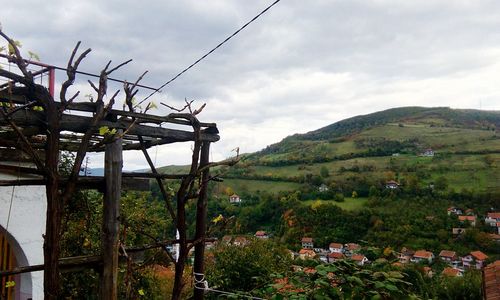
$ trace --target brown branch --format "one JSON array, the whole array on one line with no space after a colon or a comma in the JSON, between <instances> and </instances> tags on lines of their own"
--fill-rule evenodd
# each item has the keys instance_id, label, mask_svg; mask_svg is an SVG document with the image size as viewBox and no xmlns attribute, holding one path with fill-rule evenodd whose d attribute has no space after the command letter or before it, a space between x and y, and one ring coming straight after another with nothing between
<instances>
[{"instance_id":1,"label":"brown branch","mask_svg":"<svg viewBox=\"0 0 500 300\"><path fill-rule=\"evenodd\" d=\"M106 72L106 75L110 75L113 72L125 65L131 62L133 60L131 59L128 60L120 64L114 68ZM105 69L107 69L107 68L111 62L110 60L109 62Z\"/></svg>"},{"instance_id":2,"label":"brown branch","mask_svg":"<svg viewBox=\"0 0 500 300\"><path fill-rule=\"evenodd\" d=\"M31 73L27 70L28 62L27 64L21 55L21 54L14 40L13 40L8 36L1 30L0 31L0 36L2 36L12 47L15 53L14 60L16 64L19 68L25 77L27 79L31 82L33 82L33 77Z\"/></svg>"},{"instance_id":3,"label":"brown branch","mask_svg":"<svg viewBox=\"0 0 500 300\"><path fill-rule=\"evenodd\" d=\"M19 106L13 109L6 113L6 117L10 117L10 116L18 111L28 108L32 106L38 102L35 101L33 101L21 106Z\"/></svg>"},{"instance_id":4,"label":"brown branch","mask_svg":"<svg viewBox=\"0 0 500 300\"><path fill-rule=\"evenodd\" d=\"M76 76L76 72L81 61L85 58L87 54L91 52L90 48L84 51L77 59L73 65L73 61L81 43L80 40L76 45L72 52L72 53L68 62L67 69L66 68L67 79L62 85L60 93L61 106L59 109L59 114L61 114L74 99L78 96L79 92L78 92L69 100L66 99L67 89L74 83Z\"/></svg>"}]
</instances>

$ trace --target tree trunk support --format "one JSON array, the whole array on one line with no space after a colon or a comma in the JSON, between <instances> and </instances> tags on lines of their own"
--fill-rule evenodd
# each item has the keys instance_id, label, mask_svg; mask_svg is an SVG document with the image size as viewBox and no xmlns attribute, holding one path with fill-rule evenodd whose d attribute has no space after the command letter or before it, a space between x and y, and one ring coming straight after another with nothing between
<instances>
[{"instance_id":1,"label":"tree trunk support","mask_svg":"<svg viewBox=\"0 0 500 300\"><path fill-rule=\"evenodd\" d=\"M111 143L106 144L105 155L105 174L106 186L104 198L103 209L102 239L101 244L101 251L103 259L103 270L101 280L101 290L100 288L101 299L117 299L118 267L119 231L120 222L119 217L123 161L122 154L122 139L120 137ZM121 130L118 129L117 136L121 136Z\"/></svg>"},{"instance_id":2,"label":"tree trunk support","mask_svg":"<svg viewBox=\"0 0 500 300\"><path fill-rule=\"evenodd\" d=\"M206 224L208 196L207 191L209 176L209 167L201 174L201 183L200 192L197 204L196 224L195 241L201 241L195 245L194 274L195 285L194 294L194 300L200 300L204 299L204 285L203 281L205 280L204 273L204 260L205 242L207 226ZM201 149L200 169L209 164L209 160L210 142L204 142Z\"/></svg>"}]
</instances>

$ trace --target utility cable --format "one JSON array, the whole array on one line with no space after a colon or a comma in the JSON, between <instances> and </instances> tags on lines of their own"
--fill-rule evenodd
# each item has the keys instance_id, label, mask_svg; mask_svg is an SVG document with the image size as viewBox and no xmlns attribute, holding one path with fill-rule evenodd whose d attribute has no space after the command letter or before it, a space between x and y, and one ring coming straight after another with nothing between
<instances>
[{"instance_id":1,"label":"utility cable","mask_svg":"<svg viewBox=\"0 0 500 300\"><path fill-rule=\"evenodd\" d=\"M276 0L262 11L228 37L197 60L193 63L184 69L172 78L155 90L140 102L141 103L145 101L155 94L159 92L166 86L175 80L204 59L235 36L245 28L253 22L279 2L282 0Z\"/></svg>"},{"instance_id":2,"label":"utility cable","mask_svg":"<svg viewBox=\"0 0 500 300\"><path fill-rule=\"evenodd\" d=\"M193 272L194 276L194 285L195 289L201 289L205 291L206 292L213 292L226 295L255 300L266 300L263 298L245 295L214 289L209 287L208 282L205 278L204 274L202 273ZM201 279L196 279L197 275L201 277Z\"/></svg>"}]
</instances>

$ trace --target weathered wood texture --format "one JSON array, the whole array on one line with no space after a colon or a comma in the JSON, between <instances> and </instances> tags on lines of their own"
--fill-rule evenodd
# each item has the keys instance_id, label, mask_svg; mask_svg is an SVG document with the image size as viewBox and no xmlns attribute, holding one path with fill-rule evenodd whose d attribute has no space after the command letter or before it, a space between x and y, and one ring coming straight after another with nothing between
<instances>
[{"instance_id":1,"label":"weathered wood texture","mask_svg":"<svg viewBox=\"0 0 500 300\"><path fill-rule=\"evenodd\" d=\"M102 227L101 250L103 261L103 269L100 289L101 299L117 299L118 269L119 230L120 222L119 223L120 211L121 183L123 161L122 154L122 139L116 139L113 143L106 144L105 161L105 172L106 186L103 207L103 222ZM119 129L118 134L122 133Z\"/></svg>"},{"instance_id":2,"label":"weathered wood texture","mask_svg":"<svg viewBox=\"0 0 500 300\"><path fill-rule=\"evenodd\" d=\"M207 212L208 194L207 190L209 178L209 168L206 168L201 175L199 196L197 204L195 240L197 242L195 245L194 274L195 282L203 281L204 275L204 262L205 242L207 226L206 224ZM209 164L210 143L206 142L201 146L200 167L201 169ZM194 295L194 300L200 300L204 298L204 291L199 284L195 284Z\"/></svg>"}]
</instances>

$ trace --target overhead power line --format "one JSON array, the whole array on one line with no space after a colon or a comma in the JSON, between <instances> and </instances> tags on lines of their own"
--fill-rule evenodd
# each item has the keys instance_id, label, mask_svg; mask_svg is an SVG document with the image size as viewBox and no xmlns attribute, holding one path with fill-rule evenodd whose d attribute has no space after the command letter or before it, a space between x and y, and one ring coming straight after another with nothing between
<instances>
[{"instance_id":1,"label":"overhead power line","mask_svg":"<svg viewBox=\"0 0 500 300\"><path fill-rule=\"evenodd\" d=\"M235 36L245 28L253 22L279 2L282 0L276 0L262 11L228 37L197 60L193 63L184 69L172 78L166 82L157 89L155 90L145 98L141 102L145 101L155 94L159 92L166 86L175 80L204 59Z\"/></svg>"}]
</instances>

